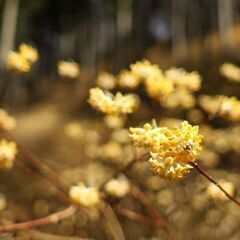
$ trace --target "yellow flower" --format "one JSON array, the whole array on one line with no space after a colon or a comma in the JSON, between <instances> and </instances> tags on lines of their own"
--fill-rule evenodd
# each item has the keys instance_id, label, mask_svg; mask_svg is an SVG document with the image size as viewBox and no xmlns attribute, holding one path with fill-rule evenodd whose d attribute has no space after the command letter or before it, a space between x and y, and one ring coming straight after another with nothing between
<instances>
[{"instance_id":1,"label":"yellow flower","mask_svg":"<svg viewBox=\"0 0 240 240\"><path fill-rule=\"evenodd\" d=\"M8 115L8 113L2 109L0 109L0 127L7 130L11 130L15 128L16 124L16 122L14 118Z\"/></svg>"},{"instance_id":2,"label":"yellow flower","mask_svg":"<svg viewBox=\"0 0 240 240\"><path fill-rule=\"evenodd\" d=\"M105 188L104 188L107 193L108 194L113 197L120 198L124 197L129 191L130 189L130 185L128 181L125 177L124 178L123 176L116 179L112 179L108 182L106 183Z\"/></svg>"},{"instance_id":3,"label":"yellow flower","mask_svg":"<svg viewBox=\"0 0 240 240\"><path fill-rule=\"evenodd\" d=\"M151 157L149 161L151 163L153 172L157 174L161 177L170 180L179 180L183 178L189 173L191 168L192 168L189 164L179 163L175 161L172 157L163 158L160 153L151 153Z\"/></svg>"},{"instance_id":4,"label":"yellow flower","mask_svg":"<svg viewBox=\"0 0 240 240\"><path fill-rule=\"evenodd\" d=\"M158 66L158 65L150 63L148 60L144 60L142 61L138 61L135 63L130 65L130 69L132 73L142 81L144 81L155 76L156 75L157 77L160 73L161 75L161 71Z\"/></svg>"},{"instance_id":5,"label":"yellow flower","mask_svg":"<svg viewBox=\"0 0 240 240\"><path fill-rule=\"evenodd\" d=\"M139 103L139 99L136 95L132 94L123 95L119 92L114 95L113 95L109 92L103 92L101 89L97 88L94 88L90 89L90 94L88 102L97 110L110 115L120 115L129 114L131 113L138 107Z\"/></svg>"},{"instance_id":6,"label":"yellow flower","mask_svg":"<svg viewBox=\"0 0 240 240\"><path fill-rule=\"evenodd\" d=\"M3 140L0 141L0 169L3 170L10 169L13 165L14 160L17 153L17 148L15 143L13 142L9 142L3 139Z\"/></svg>"},{"instance_id":7,"label":"yellow flower","mask_svg":"<svg viewBox=\"0 0 240 240\"><path fill-rule=\"evenodd\" d=\"M98 190L92 187L87 187L82 183L80 183L76 186L72 186L70 189L69 195L72 200L78 204L82 205L86 207L96 207L100 202L100 194Z\"/></svg>"},{"instance_id":8,"label":"yellow flower","mask_svg":"<svg viewBox=\"0 0 240 240\"><path fill-rule=\"evenodd\" d=\"M231 63L227 63L229 62L222 64L220 68L220 72L222 76L226 77L228 80L238 82L240 81L240 68L235 65Z\"/></svg>"},{"instance_id":9,"label":"yellow flower","mask_svg":"<svg viewBox=\"0 0 240 240\"><path fill-rule=\"evenodd\" d=\"M191 72L187 72L185 69L181 68L177 68L173 67L166 71L165 72L166 77L173 82L173 84L177 86L178 87L182 87L188 89L192 91L196 91L200 89L201 85L201 77L198 72L195 71Z\"/></svg>"},{"instance_id":10,"label":"yellow flower","mask_svg":"<svg viewBox=\"0 0 240 240\"><path fill-rule=\"evenodd\" d=\"M145 86L147 94L152 98L158 101L160 101L166 97L173 93L174 89L172 82L171 82L165 77L159 73L159 75L154 75L154 77L149 77L145 82Z\"/></svg>"},{"instance_id":11,"label":"yellow flower","mask_svg":"<svg viewBox=\"0 0 240 240\"><path fill-rule=\"evenodd\" d=\"M140 79L133 73L130 71L124 70L120 72L118 76L118 83L120 87L130 89L135 89L140 83Z\"/></svg>"},{"instance_id":12,"label":"yellow flower","mask_svg":"<svg viewBox=\"0 0 240 240\"><path fill-rule=\"evenodd\" d=\"M175 108L180 107L184 109L189 109L195 106L196 102L195 98L189 90L185 88L176 88L172 94L168 95L163 98L160 99L160 105L166 108Z\"/></svg>"},{"instance_id":13,"label":"yellow flower","mask_svg":"<svg viewBox=\"0 0 240 240\"><path fill-rule=\"evenodd\" d=\"M106 90L112 90L116 85L116 80L115 76L109 73L105 72L100 72L98 76L97 77L96 84L100 87Z\"/></svg>"},{"instance_id":14,"label":"yellow flower","mask_svg":"<svg viewBox=\"0 0 240 240\"><path fill-rule=\"evenodd\" d=\"M25 59L20 53L12 51L10 51L7 56L6 65L8 69L14 71L18 73L24 73L29 72L31 67L30 62Z\"/></svg>"},{"instance_id":15,"label":"yellow flower","mask_svg":"<svg viewBox=\"0 0 240 240\"><path fill-rule=\"evenodd\" d=\"M199 129L198 126L193 126L185 121L181 123L181 127L175 127L171 129L164 127L160 127L154 126L150 124L145 124L143 128L130 128L130 137L134 144L138 147L143 147L150 152L152 157L149 162L153 165L153 170L163 177L174 179L174 174L176 179L180 179L187 174L190 167L189 163L195 161L196 158L200 153L202 149L201 146L202 137L199 133Z\"/></svg>"},{"instance_id":16,"label":"yellow flower","mask_svg":"<svg viewBox=\"0 0 240 240\"><path fill-rule=\"evenodd\" d=\"M39 57L37 49L34 48L30 45L24 43L19 46L19 51L23 58L24 58L31 63L33 63L37 61Z\"/></svg>"},{"instance_id":17,"label":"yellow flower","mask_svg":"<svg viewBox=\"0 0 240 240\"><path fill-rule=\"evenodd\" d=\"M62 61L62 60L57 63L58 71L58 73L62 78L75 79L79 77L80 73L80 69L79 64L73 61Z\"/></svg>"},{"instance_id":18,"label":"yellow flower","mask_svg":"<svg viewBox=\"0 0 240 240\"><path fill-rule=\"evenodd\" d=\"M210 114L214 114L226 119L226 120L233 121L240 121L240 101L235 97L219 96L212 97L210 96L203 95L199 97L199 104L203 109L205 111Z\"/></svg>"}]
</instances>

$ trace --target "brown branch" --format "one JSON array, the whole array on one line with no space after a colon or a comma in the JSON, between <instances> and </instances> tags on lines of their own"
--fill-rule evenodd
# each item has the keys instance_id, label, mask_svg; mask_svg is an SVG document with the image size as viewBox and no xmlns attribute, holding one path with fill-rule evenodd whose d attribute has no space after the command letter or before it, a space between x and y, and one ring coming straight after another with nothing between
<instances>
[{"instance_id":1,"label":"brown branch","mask_svg":"<svg viewBox=\"0 0 240 240\"><path fill-rule=\"evenodd\" d=\"M126 217L133 220L144 223L145 224L149 225L154 227L165 228L166 226L165 222L164 222L160 220L150 218L129 209L118 206L114 207L114 209L117 213Z\"/></svg>"},{"instance_id":2,"label":"brown branch","mask_svg":"<svg viewBox=\"0 0 240 240\"><path fill-rule=\"evenodd\" d=\"M91 240L88 238L83 238L77 237L71 236L73 237L67 236L63 236L55 235L47 233L43 233L35 230L31 230L30 232L29 230L29 233L31 237L32 240L54 240L52 239L57 240Z\"/></svg>"},{"instance_id":3,"label":"brown branch","mask_svg":"<svg viewBox=\"0 0 240 240\"><path fill-rule=\"evenodd\" d=\"M58 186L60 188L65 192L67 193L69 189L69 188L68 184L61 179L56 172L49 167L49 166L44 163L44 161L39 158L34 154L26 147L22 144L17 141L12 135L12 134L7 131L4 129L0 128L0 130L4 136L8 139L13 141L17 144L18 150L18 151L28 159L42 174L50 179L55 182Z\"/></svg>"},{"instance_id":4,"label":"brown branch","mask_svg":"<svg viewBox=\"0 0 240 240\"><path fill-rule=\"evenodd\" d=\"M131 189L131 193L145 208L151 217L152 216L154 218L161 218L160 214L153 206L153 205L146 195L135 185L132 184Z\"/></svg>"},{"instance_id":5,"label":"brown branch","mask_svg":"<svg viewBox=\"0 0 240 240\"><path fill-rule=\"evenodd\" d=\"M69 204L71 204L71 202L67 196L61 191L52 184L52 182L50 182L37 172L35 172L29 168L23 163L19 161L16 161L16 165L23 171L30 176L38 181L44 188L49 190L54 196L62 202Z\"/></svg>"},{"instance_id":6,"label":"brown branch","mask_svg":"<svg viewBox=\"0 0 240 240\"><path fill-rule=\"evenodd\" d=\"M222 191L228 199L232 201L239 206L240 206L240 202L235 198L233 197L222 188L209 174L208 176L208 173L203 170L197 163L193 162L191 162L190 165L192 166L202 175L212 183Z\"/></svg>"},{"instance_id":7,"label":"brown branch","mask_svg":"<svg viewBox=\"0 0 240 240\"><path fill-rule=\"evenodd\" d=\"M20 230L29 229L44 225L57 223L61 220L71 217L77 211L77 207L73 205L68 206L66 209L49 215L45 217L33 220L20 223L11 224L4 226L0 226L0 233L17 231Z\"/></svg>"}]
</instances>

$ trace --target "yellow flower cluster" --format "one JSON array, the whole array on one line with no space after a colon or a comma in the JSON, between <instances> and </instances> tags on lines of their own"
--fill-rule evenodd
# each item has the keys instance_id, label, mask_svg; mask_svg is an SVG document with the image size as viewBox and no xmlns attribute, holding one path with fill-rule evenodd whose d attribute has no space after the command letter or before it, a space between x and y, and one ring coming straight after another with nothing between
<instances>
[{"instance_id":1,"label":"yellow flower cluster","mask_svg":"<svg viewBox=\"0 0 240 240\"><path fill-rule=\"evenodd\" d=\"M200 154L202 148L201 147L202 136L199 134L199 130L198 126L192 126L187 122L185 121L181 123L181 127L175 127L172 129L165 127L160 127L154 126L150 124L146 124L141 128L130 128L130 137L134 143L138 147L143 147L149 151L150 151L151 155L150 163L152 164L154 172L158 174L162 177L169 179L176 180L183 178L189 171L191 167L188 163L195 161L196 157Z\"/></svg>"},{"instance_id":2,"label":"yellow flower cluster","mask_svg":"<svg viewBox=\"0 0 240 240\"><path fill-rule=\"evenodd\" d=\"M5 170L10 169L13 165L14 160L17 153L17 147L15 143L13 142L9 142L3 139L3 140L0 141L0 170Z\"/></svg>"},{"instance_id":3,"label":"yellow flower cluster","mask_svg":"<svg viewBox=\"0 0 240 240\"><path fill-rule=\"evenodd\" d=\"M130 185L128 181L125 177L124 178L123 176L116 179L112 179L108 182L106 184L104 190L105 188L106 193L113 197L120 198L124 197L129 191L130 189Z\"/></svg>"},{"instance_id":4,"label":"yellow flower cluster","mask_svg":"<svg viewBox=\"0 0 240 240\"><path fill-rule=\"evenodd\" d=\"M79 77L80 73L80 69L79 64L73 61L65 61L61 60L59 61L58 61L57 65L58 71L58 75L59 73L60 77L68 79L75 79Z\"/></svg>"},{"instance_id":5,"label":"yellow flower cluster","mask_svg":"<svg viewBox=\"0 0 240 240\"><path fill-rule=\"evenodd\" d=\"M91 187L86 187L83 183L79 183L77 186L73 186L70 188L69 195L72 200L78 204L82 205L86 207L96 207L100 202L100 195L99 191L95 188Z\"/></svg>"},{"instance_id":6,"label":"yellow flower cluster","mask_svg":"<svg viewBox=\"0 0 240 240\"><path fill-rule=\"evenodd\" d=\"M130 69L133 74L142 81L144 82L145 81L151 76L151 77L155 76L159 76L160 73L161 75L161 71L158 66L158 65L150 63L148 60L144 60L142 61L138 61L135 63L130 65Z\"/></svg>"},{"instance_id":7,"label":"yellow flower cluster","mask_svg":"<svg viewBox=\"0 0 240 240\"><path fill-rule=\"evenodd\" d=\"M160 102L163 107L170 108L175 108L180 107L184 109L189 109L195 106L196 102L195 98L189 90L184 88L175 88L174 92L164 98L160 99Z\"/></svg>"},{"instance_id":8,"label":"yellow flower cluster","mask_svg":"<svg viewBox=\"0 0 240 240\"><path fill-rule=\"evenodd\" d=\"M120 72L118 76L118 85L123 88L130 89L135 89L140 83L140 79L137 75L132 72L127 70L124 70Z\"/></svg>"},{"instance_id":9,"label":"yellow flower cluster","mask_svg":"<svg viewBox=\"0 0 240 240\"><path fill-rule=\"evenodd\" d=\"M220 71L220 74L228 79L228 80L236 82L240 82L240 68L233 64L228 62L227 62L223 64L222 64L219 71Z\"/></svg>"},{"instance_id":10,"label":"yellow flower cluster","mask_svg":"<svg viewBox=\"0 0 240 240\"><path fill-rule=\"evenodd\" d=\"M160 102L163 107L172 108L180 107L188 109L194 106L196 102L192 92L199 90L201 86L201 76L196 71L188 72L182 68L171 68L163 72L157 65L153 64L146 60L130 65L130 72L138 81L144 83L147 94L152 98Z\"/></svg>"},{"instance_id":11,"label":"yellow flower cluster","mask_svg":"<svg viewBox=\"0 0 240 240\"><path fill-rule=\"evenodd\" d=\"M6 65L8 69L14 71L18 73L24 73L29 72L33 63L37 61L39 57L37 49L33 48L31 45L25 44L21 44L19 47L19 52L11 51L8 53L6 61Z\"/></svg>"},{"instance_id":12,"label":"yellow flower cluster","mask_svg":"<svg viewBox=\"0 0 240 240\"><path fill-rule=\"evenodd\" d=\"M159 76L156 75L152 77L149 77L145 82L145 88L148 95L152 98L158 101L162 102L168 96L172 94L174 90L174 86L173 86L172 82L170 82L168 78L165 77L161 74L157 75Z\"/></svg>"},{"instance_id":13,"label":"yellow flower cluster","mask_svg":"<svg viewBox=\"0 0 240 240\"><path fill-rule=\"evenodd\" d=\"M173 67L166 71L165 72L166 77L171 81L172 81L174 85L178 87L182 87L191 91L196 91L200 89L201 85L201 77L198 72L195 71L191 72L187 72L185 69L181 68L177 68Z\"/></svg>"},{"instance_id":14,"label":"yellow flower cluster","mask_svg":"<svg viewBox=\"0 0 240 240\"><path fill-rule=\"evenodd\" d=\"M116 84L116 80L115 76L107 72L100 72L97 77L96 84L103 89L107 90L111 90L115 88Z\"/></svg>"},{"instance_id":15,"label":"yellow flower cluster","mask_svg":"<svg viewBox=\"0 0 240 240\"><path fill-rule=\"evenodd\" d=\"M107 114L112 115L120 115L129 114L131 113L138 107L139 103L139 99L137 95L131 94L123 95L119 92L114 95L113 95L109 92L104 92L99 88L94 88L90 89L90 95L88 101L95 109Z\"/></svg>"},{"instance_id":16,"label":"yellow flower cluster","mask_svg":"<svg viewBox=\"0 0 240 240\"><path fill-rule=\"evenodd\" d=\"M209 114L214 114L220 116L225 119L231 121L239 121L240 119L240 101L235 97L229 97L221 95L212 97L212 96L203 95L199 97L199 104L203 110L207 112Z\"/></svg>"},{"instance_id":17,"label":"yellow flower cluster","mask_svg":"<svg viewBox=\"0 0 240 240\"><path fill-rule=\"evenodd\" d=\"M31 63L35 63L39 58L39 55L37 49L34 48L30 45L24 43L19 46L19 52L22 56L24 58Z\"/></svg>"},{"instance_id":18,"label":"yellow flower cluster","mask_svg":"<svg viewBox=\"0 0 240 240\"><path fill-rule=\"evenodd\" d=\"M14 118L8 115L8 114L5 110L1 109L0 110L0 128L6 129L7 130L11 130L15 128L16 124L16 122Z\"/></svg>"}]
</instances>

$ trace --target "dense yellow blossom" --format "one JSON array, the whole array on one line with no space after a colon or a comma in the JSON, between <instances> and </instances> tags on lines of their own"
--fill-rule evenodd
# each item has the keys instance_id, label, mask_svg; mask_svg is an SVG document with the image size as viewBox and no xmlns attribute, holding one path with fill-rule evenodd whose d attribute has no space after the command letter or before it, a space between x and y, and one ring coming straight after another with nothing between
<instances>
[{"instance_id":1,"label":"dense yellow blossom","mask_svg":"<svg viewBox=\"0 0 240 240\"><path fill-rule=\"evenodd\" d=\"M73 61L62 61L62 60L57 63L58 73L62 78L66 78L73 79L78 78L80 74L80 69L79 64Z\"/></svg>"},{"instance_id":2,"label":"dense yellow blossom","mask_svg":"<svg viewBox=\"0 0 240 240\"><path fill-rule=\"evenodd\" d=\"M135 63L130 65L130 69L132 73L142 81L144 81L148 79L149 77L153 77L153 76L161 74L161 71L158 65L150 63L148 60L144 60L142 61L138 61Z\"/></svg>"},{"instance_id":3,"label":"dense yellow blossom","mask_svg":"<svg viewBox=\"0 0 240 240\"><path fill-rule=\"evenodd\" d=\"M151 153L151 157L149 161L151 163L153 171L161 177L166 179L173 180L179 180L186 176L190 171L191 167L192 168L189 164L181 163L177 162L171 157L164 158L161 154L157 153Z\"/></svg>"},{"instance_id":4,"label":"dense yellow blossom","mask_svg":"<svg viewBox=\"0 0 240 240\"><path fill-rule=\"evenodd\" d=\"M100 202L100 195L99 191L95 188L91 187L86 187L83 183L79 183L77 186L73 186L70 188L69 195L72 200L78 204L82 205L86 207L93 207L97 206Z\"/></svg>"},{"instance_id":5,"label":"dense yellow blossom","mask_svg":"<svg viewBox=\"0 0 240 240\"><path fill-rule=\"evenodd\" d=\"M16 124L16 122L14 118L8 115L8 114L5 110L1 109L0 110L0 128L6 129L7 130L11 130L15 128Z\"/></svg>"},{"instance_id":6,"label":"dense yellow blossom","mask_svg":"<svg viewBox=\"0 0 240 240\"><path fill-rule=\"evenodd\" d=\"M187 174L190 167L188 163L195 161L196 157L200 154L201 150L201 145L202 137L199 133L199 129L198 126L191 126L188 122L184 121L181 125L181 127L175 127L172 129L165 127L160 127L154 126L150 124L146 124L141 128L130 128L130 137L134 143L138 147L143 147L149 151L150 151L152 157L150 160L153 166L154 171L160 175L170 179L179 179Z\"/></svg>"},{"instance_id":7,"label":"dense yellow blossom","mask_svg":"<svg viewBox=\"0 0 240 240\"><path fill-rule=\"evenodd\" d=\"M13 142L9 142L3 139L3 140L0 141L0 170L5 169L3 170L10 169L13 165L13 163L15 159L15 157L17 153L17 147L15 143Z\"/></svg>"},{"instance_id":8,"label":"dense yellow blossom","mask_svg":"<svg viewBox=\"0 0 240 240\"><path fill-rule=\"evenodd\" d=\"M203 95L199 97L199 104L202 108L205 111L209 114L213 114L225 118L226 120L233 121L239 121L240 119L240 101L235 97L229 97L221 95L215 96L215 97L204 95Z\"/></svg>"},{"instance_id":9,"label":"dense yellow blossom","mask_svg":"<svg viewBox=\"0 0 240 240\"><path fill-rule=\"evenodd\" d=\"M173 67L166 71L165 72L166 77L173 82L174 85L178 87L182 87L188 89L192 91L196 91L200 89L201 85L201 77L198 72L195 71L191 72L187 72L185 69L181 68L177 68Z\"/></svg>"},{"instance_id":10,"label":"dense yellow blossom","mask_svg":"<svg viewBox=\"0 0 240 240\"><path fill-rule=\"evenodd\" d=\"M175 108L179 107L185 109L189 109L195 106L196 102L195 98L192 94L192 92L185 88L176 88L173 93L160 99L160 105L166 108Z\"/></svg>"},{"instance_id":11,"label":"dense yellow blossom","mask_svg":"<svg viewBox=\"0 0 240 240\"><path fill-rule=\"evenodd\" d=\"M153 77L149 77L145 82L145 86L147 94L152 98L156 100L161 102L164 97L169 96L174 91L174 87L172 83L172 82L169 81L169 79L160 74L158 76L156 75Z\"/></svg>"},{"instance_id":12,"label":"dense yellow blossom","mask_svg":"<svg viewBox=\"0 0 240 240\"><path fill-rule=\"evenodd\" d=\"M132 94L123 95L119 92L114 95L113 95L109 92L104 92L99 88L94 88L90 89L90 94L88 102L92 105L95 109L107 114L114 115L130 114L131 113L138 107L139 103L139 99L136 95Z\"/></svg>"},{"instance_id":13,"label":"dense yellow blossom","mask_svg":"<svg viewBox=\"0 0 240 240\"><path fill-rule=\"evenodd\" d=\"M138 77L133 73L130 71L124 70L120 72L118 76L118 85L123 88L131 89L135 89L140 83L140 78Z\"/></svg>"},{"instance_id":14,"label":"dense yellow blossom","mask_svg":"<svg viewBox=\"0 0 240 240\"><path fill-rule=\"evenodd\" d=\"M221 75L225 77L229 80L231 81L240 82L240 68L235 65L231 63L225 62L227 63L222 64L219 71L220 71Z\"/></svg>"},{"instance_id":15,"label":"dense yellow blossom","mask_svg":"<svg viewBox=\"0 0 240 240\"><path fill-rule=\"evenodd\" d=\"M10 51L7 56L6 63L6 65L8 69L14 71L18 73L25 73L30 71L31 67L31 66L30 62L23 57L20 53L12 51Z\"/></svg>"},{"instance_id":16,"label":"dense yellow blossom","mask_svg":"<svg viewBox=\"0 0 240 240\"><path fill-rule=\"evenodd\" d=\"M115 88L117 80L116 82L116 80L115 76L107 72L100 72L98 76L97 77L96 83L97 85L98 86L106 90L111 90Z\"/></svg>"},{"instance_id":17,"label":"dense yellow blossom","mask_svg":"<svg viewBox=\"0 0 240 240\"><path fill-rule=\"evenodd\" d=\"M112 179L108 182L106 184L104 190L105 188L106 193L113 197L120 198L124 197L129 191L130 189L130 185L128 181L125 177L120 177L116 179Z\"/></svg>"},{"instance_id":18,"label":"dense yellow blossom","mask_svg":"<svg viewBox=\"0 0 240 240\"><path fill-rule=\"evenodd\" d=\"M39 55L37 49L34 48L30 45L24 43L19 46L19 51L23 58L24 58L31 63L33 63L37 61L39 57Z\"/></svg>"}]
</instances>

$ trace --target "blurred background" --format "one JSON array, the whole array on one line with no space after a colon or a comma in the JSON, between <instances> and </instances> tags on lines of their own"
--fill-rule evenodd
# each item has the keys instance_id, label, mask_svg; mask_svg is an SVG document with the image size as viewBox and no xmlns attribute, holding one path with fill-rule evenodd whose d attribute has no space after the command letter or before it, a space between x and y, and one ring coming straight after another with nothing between
<instances>
[{"instance_id":1,"label":"blurred background","mask_svg":"<svg viewBox=\"0 0 240 240\"><path fill-rule=\"evenodd\" d=\"M211 61L215 61L217 57L231 57L234 61L239 61L239 51L237 47L240 41L239 13L240 9L240 0L197 0L193 1L185 0L90 0L73 1L55 0L50 1L44 0L0 0L0 27L1 31L0 46L0 63L3 68L7 52L16 48L20 43L25 42L33 44L39 51L41 56L37 71L40 78L44 76L53 74L57 60L71 58L80 63L82 67L87 68L91 79L100 68L113 72L117 72L137 59L148 58L164 67L171 65L189 65L194 68L203 66L207 67Z\"/></svg>"},{"instance_id":2,"label":"blurred background","mask_svg":"<svg viewBox=\"0 0 240 240\"><path fill-rule=\"evenodd\" d=\"M87 102L89 88L95 86L95 79L101 70L116 74L137 60L147 59L166 70L172 66L183 67L188 71L197 70L202 77L202 86L201 93L214 95L219 94L240 97L239 84L227 81L219 73L219 66L227 60L240 66L240 0L77 0L0 0L0 105L14 116L18 126L13 132L14 136L38 155L70 185L83 181L90 186L97 186L135 156L135 151L128 137L128 127L138 125L155 118L163 125L172 126L183 119L200 126L205 137L203 154L200 158L200 163L218 179L224 179L234 185L236 194L240 190L239 172L240 162L239 139L240 129L238 124L216 119L211 121L197 103L187 111L181 108L169 109L151 100L143 90L142 86L136 91L142 100L141 108L126 121L126 128L109 126L101 113L95 113ZM168 182L152 174L148 165L144 163L136 167L129 175L132 180L151 200L172 228L177 239L191 240L196 239L228 239L235 240L239 239L240 211L230 202L214 200L208 193L208 183L194 173L180 183ZM52 226L44 226L39 230L51 234L84 237L94 239L121 239L144 240L171 239L163 229L156 228L118 216L118 220L108 212L105 219L101 219L96 212L88 215L80 211L75 217ZM1 218L13 222L21 221L21 215L28 219L45 216L61 208L62 204L55 200L50 190L40 187L39 183L17 166L10 170L0 174L0 191L9 206L0 212ZM39 59L28 73L20 74L9 71L6 67L6 57L11 50L16 51L21 43L28 43L39 51ZM58 60L73 60L80 64L80 77L73 80L62 79L58 74L57 64ZM145 214L142 205L131 195L118 202L123 206ZM25 233L6 234L3 239L28 239ZM22 155L18 156L30 170L36 170ZM114 231L109 233L108 229L110 224ZM198 97L198 91L193 97Z\"/></svg>"}]
</instances>

